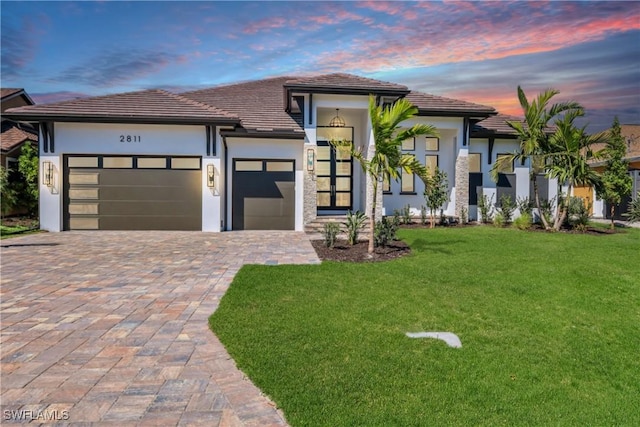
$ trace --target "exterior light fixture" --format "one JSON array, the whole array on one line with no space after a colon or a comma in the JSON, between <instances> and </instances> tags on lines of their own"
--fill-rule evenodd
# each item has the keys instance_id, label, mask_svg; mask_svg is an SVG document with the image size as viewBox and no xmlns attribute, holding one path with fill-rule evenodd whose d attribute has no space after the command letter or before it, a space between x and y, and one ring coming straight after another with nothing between
<instances>
[{"instance_id":1,"label":"exterior light fixture","mask_svg":"<svg viewBox=\"0 0 640 427\"><path fill-rule=\"evenodd\" d=\"M345 127L345 122L339 115L339 109L336 109L336 116L332 118L328 125L331 127Z\"/></svg>"},{"instance_id":2,"label":"exterior light fixture","mask_svg":"<svg viewBox=\"0 0 640 427\"><path fill-rule=\"evenodd\" d=\"M210 189L211 188L215 187L215 169L213 164L208 164L207 167L207 185Z\"/></svg>"},{"instance_id":3,"label":"exterior light fixture","mask_svg":"<svg viewBox=\"0 0 640 427\"><path fill-rule=\"evenodd\" d=\"M54 167L52 162L48 161L44 161L43 163L43 167L42 182L45 186L49 187L53 187L54 181Z\"/></svg>"},{"instance_id":4,"label":"exterior light fixture","mask_svg":"<svg viewBox=\"0 0 640 427\"><path fill-rule=\"evenodd\" d=\"M315 153L314 149L310 148L308 149L307 150L307 171L311 171L310 172L314 171L315 165Z\"/></svg>"}]
</instances>

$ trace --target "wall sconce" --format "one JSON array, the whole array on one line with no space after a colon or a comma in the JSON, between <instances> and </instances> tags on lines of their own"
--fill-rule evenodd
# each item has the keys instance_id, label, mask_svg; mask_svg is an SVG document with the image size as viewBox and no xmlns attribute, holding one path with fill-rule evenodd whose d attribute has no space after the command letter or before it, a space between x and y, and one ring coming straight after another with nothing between
<instances>
[{"instance_id":1,"label":"wall sconce","mask_svg":"<svg viewBox=\"0 0 640 427\"><path fill-rule=\"evenodd\" d=\"M211 188L215 187L215 169L213 164L208 164L207 167L207 185L210 189Z\"/></svg>"},{"instance_id":2,"label":"wall sconce","mask_svg":"<svg viewBox=\"0 0 640 427\"><path fill-rule=\"evenodd\" d=\"M54 184L54 167L52 162L48 161L44 161L43 164L43 168L42 183L46 186L51 188Z\"/></svg>"},{"instance_id":3,"label":"wall sconce","mask_svg":"<svg viewBox=\"0 0 640 427\"><path fill-rule=\"evenodd\" d=\"M311 171L310 172L314 171L315 163L315 150L313 149L307 149L307 171Z\"/></svg>"}]
</instances>

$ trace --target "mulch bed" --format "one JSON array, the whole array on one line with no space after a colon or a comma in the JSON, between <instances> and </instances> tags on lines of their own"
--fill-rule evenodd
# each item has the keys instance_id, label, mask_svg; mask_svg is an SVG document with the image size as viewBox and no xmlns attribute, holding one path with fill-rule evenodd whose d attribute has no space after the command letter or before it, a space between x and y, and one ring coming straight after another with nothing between
<instances>
[{"instance_id":1,"label":"mulch bed","mask_svg":"<svg viewBox=\"0 0 640 427\"><path fill-rule=\"evenodd\" d=\"M326 260L344 262L374 262L385 261L393 259L409 254L411 250L405 242L401 241L393 241L386 247L378 247L374 249L374 253L370 256L367 251L369 243L365 241L359 242L354 245L349 245L346 240L341 240L337 241L333 248L326 247L323 240L313 240L312 244L318 256L322 261Z\"/></svg>"}]
</instances>

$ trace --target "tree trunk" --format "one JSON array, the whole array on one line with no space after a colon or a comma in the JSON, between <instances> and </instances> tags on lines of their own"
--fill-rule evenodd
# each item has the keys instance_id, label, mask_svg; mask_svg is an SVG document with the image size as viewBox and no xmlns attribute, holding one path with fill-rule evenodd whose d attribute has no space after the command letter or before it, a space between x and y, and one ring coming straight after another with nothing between
<instances>
[{"instance_id":1,"label":"tree trunk","mask_svg":"<svg viewBox=\"0 0 640 427\"><path fill-rule=\"evenodd\" d=\"M375 219L377 199L377 177L371 177L374 178L373 189L373 193L371 213L370 220L369 240L368 249L368 254L374 254L375 225Z\"/></svg>"},{"instance_id":2,"label":"tree trunk","mask_svg":"<svg viewBox=\"0 0 640 427\"><path fill-rule=\"evenodd\" d=\"M534 197L536 205L536 207L538 211L538 215L546 231L550 228L543 213L542 213L539 196L537 182L537 178L535 174L534 174L532 178L532 181L534 189Z\"/></svg>"},{"instance_id":3,"label":"tree trunk","mask_svg":"<svg viewBox=\"0 0 640 427\"><path fill-rule=\"evenodd\" d=\"M615 226L614 221L615 209L615 205L613 204L611 204L610 209L611 222L610 227L611 230L614 230Z\"/></svg>"},{"instance_id":4,"label":"tree trunk","mask_svg":"<svg viewBox=\"0 0 640 427\"><path fill-rule=\"evenodd\" d=\"M559 231L563 224L567 214L570 200L570 195L572 191L572 186L568 186L567 197L563 198L563 203L558 206L558 211L555 219L553 228L555 231ZM560 188L559 190L559 194L563 194Z\"/></svg>"},{"instance_id":5,"label":"tree trunk","mask_svg":"<svg viewBox=\"0 0 640 427\"><path fill-rule=\"evenodd\" d=\"M435 226L435 219L434 210L431 210L430 213L431 213L430 218L430 227L432 230Z\"/></svg>"}]
</instances>

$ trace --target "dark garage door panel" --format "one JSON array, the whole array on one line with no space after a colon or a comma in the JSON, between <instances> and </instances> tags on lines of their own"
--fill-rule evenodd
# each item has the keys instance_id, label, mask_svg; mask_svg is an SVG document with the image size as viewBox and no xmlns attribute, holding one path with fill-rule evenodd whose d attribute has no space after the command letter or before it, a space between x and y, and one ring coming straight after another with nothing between
<instances>
[{"instance_id":1,"label":"dark garage door panel","mask_svg":"<svg viewBox=\"0 0 640 427\"><path fill-rule=\"evenodd\" d=\"M260 171L233 171L232 209L232 230L293 230L295 226L295 174L292 160L292 172L268 172L265 167Z\"/></svg>"},{"instance_id":2,"label":"dark garage door panel","mask_svg":"<svg viewBox=\"0 0 640 427\"><path fill-rule=\"evenodd\" d=\"M180 170L110 169L92 169L72 168L68 174L98 174L98 184L70 185L73 190L97 190L97 199L74 198L69 195L67 212L75 207L86 205L97 205L95 215L68 214L67 229L82 228L95 228L103 230L202 230L201 170Z\"/></svg>"}]
</instances>

